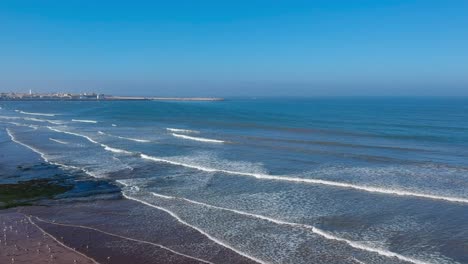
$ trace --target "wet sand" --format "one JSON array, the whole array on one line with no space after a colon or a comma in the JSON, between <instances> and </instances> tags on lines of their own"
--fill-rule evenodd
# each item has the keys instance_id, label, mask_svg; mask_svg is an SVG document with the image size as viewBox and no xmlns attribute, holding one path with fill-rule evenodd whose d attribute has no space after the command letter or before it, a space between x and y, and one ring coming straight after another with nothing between
<instances>
[{"instance_id":1,"label":"wet sand","mask_svg":"<svg viewBox=\"0 0 468 264\"><path fill-rule=\"evenodd\" d=\"M115 200L65 204L59 204L48 206L19 207L14 209L0 210L0 220L4 222L6 227L13 226L12 231L7 230L8 246L1 245L2 255L0 259L0 263L11 263L11 257L15 258L15 263L114 263L119 264L136 263L256 263L212 241L197 231L180 223L166 213L130 200L122 199ZM13 245L18 244L18 251ZM52 248L50 253L48 247Z\"/></svg>"},{"instance_id":2,"label":"wet sand","mask_svg":"<svg viewBox=\"0 0 468 264\"><path fill-rule=\"evenodd\" d=\"M57 239L46 232L42 228L38 226L23 214L10 211L0 211L1 236L0 255L0 263L90 263L97 263L91 258L86 256L79 252L74 250L61 242Z\"/></svg>"}]
</instances>

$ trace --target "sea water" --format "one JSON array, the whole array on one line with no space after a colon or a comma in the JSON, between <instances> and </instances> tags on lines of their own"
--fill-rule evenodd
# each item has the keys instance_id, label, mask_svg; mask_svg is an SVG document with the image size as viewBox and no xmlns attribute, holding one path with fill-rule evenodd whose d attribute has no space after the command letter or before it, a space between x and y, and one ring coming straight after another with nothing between
<instances>
[{"instance_id":1,"label":"sea water","mask_svg":"<svg viewBox=\"0 0 468 264\"><path fill-rule=\"evenodd\" d=\"M28 151L38 153L44 161L64 169L119 185L124 197L137 201L156 210L161 210L219 244L260 263L312 263L317 257L338 263L468 263L468 98L325 98L229 98L225 101L203 102L122 101L74 102L0 102L0 138L2 142L12 142ZM11 159L16 149L1 148L3 160ZM7 175L3 172L0 182L8 182Z\"/></svg>"}]
</instances>

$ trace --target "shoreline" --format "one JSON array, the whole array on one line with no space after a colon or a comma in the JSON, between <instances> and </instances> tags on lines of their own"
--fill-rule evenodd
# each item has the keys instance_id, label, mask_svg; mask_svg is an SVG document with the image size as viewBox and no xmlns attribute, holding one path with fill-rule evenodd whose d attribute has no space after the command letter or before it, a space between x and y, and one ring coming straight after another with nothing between
<instances>
[{"instance_id":1,"label":"shoreline","mask_svg":"<svg viewBox=\"0 0 468 264\"><path fill-rule=\"evenodd\" d=\"M53 259L52 263L111 263L115 264L144 263L164 264L168 263L181 264L211 264L216 263L251 264L255 262L239 254L208 239L195 230L183 225L166 212L152 208L123 197L116 200L100 200L92 202L77 202L47 206L22 206L8 209L0 210L0 220L6 228L7 246L0 253L0 263L40 263ZM141 222L147 223L149 228L141 229ZM2 233L1 242L3 248L5 241ZM11 258L15 258L15 262L11 262Z\"/></svg>"}]
</instances>

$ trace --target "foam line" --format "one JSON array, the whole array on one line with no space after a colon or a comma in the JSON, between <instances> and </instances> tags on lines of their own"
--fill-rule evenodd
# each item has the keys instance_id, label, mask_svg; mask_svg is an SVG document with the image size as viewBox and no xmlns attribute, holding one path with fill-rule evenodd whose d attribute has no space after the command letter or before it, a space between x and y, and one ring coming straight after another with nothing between
<instances>
[{"instance_id":1,"label":"foam line","mask_svg":"<svg viewBox=\"0 0 468 264\"><path fill-rule=\"evenodd\" d=\"M22 114L30 115L43 116L47 116L51 117L56 116L56 114L42 113L40 113L28 112L17 110L14 111L21 113Z\"/></svg>"},{"instance_id":2,"label":"foam line","mask_svg":"<svg viewBox=\"0 0 468 264\"><path fill-rule=\"evenodd\" d=\"M157 162L167 163L169 164L181 166L207 172L219 172L228 174L252 177L258 179L260 179L293 182L298 183L317 184L364 191L374 193L401 196L407 196L453 202L464 203L468 204L468 199L464 198L433 195L406 191L403 190L387 189L377 187L365 186L347 183L331 181L327 180L292 177L280 176L256 173L240 172L232 171L228 170L211 168L183 163L155 157L143 154L140 154L141 158Z\"/></svg>"},{"instance_id":3,"label":"foam line","mask_svg":"<svg viewBox=\"0 0 468 264\"><path fill-rule=\"evenodd\" d=\"M76 119L72 119L73 122L77 122L88 123L92 123L96 124L98 122L94 120L88 120Z\"/></svg>"},{"instance_id":4,"label":"foam line","mask_svg":"<svg viewBox=\"0 0 468 264\"><path fill-rule=\"evenodd\" d=\"M140 139L125 137L114 135L110 135L112 134L105 133L101 131L98 131L99 134L117 138L126 140L135 141L133 142L147 143L151 142L150 140Z\"/></svg>"},{"instance_id":5,"label":"foam line","mask_svg":"<svg viewBox=\"0 0 468 264\"><path fill-rule=\"evenodd\" d=\"M242 172L211 168L188 164L155 157L144 154L140 154L141 158L157 162L165 163L194 169L207 172L219 172L233 175L237 175L251 177L259 179L282 181L311 184L317 184L342 188L351 189L373 193L400 196L405 196L437 200L460 203L468 204L468 198L443 196L420 193L394 189L386 189L378 187L366 186L340 182L326 180L305 178L291 177L256 173ZM87 136L76 133L65 131L50 127L47 128L57 132L65 133L85 138L91 142L103 146L107 150L114 149L106 145L100 143ZM124 150L120 150L120 153L131 154L135 153Z\"/></svg>"},{"instance_id":6,"label":"foam line","mask_svg":"<svg viewBox=\"0 0 468 264\"><path fill-rule=\"evenodd\" d=\"M6 119L11 120L14 119L12 120L24 119L20 117L5 116L0 116L1 119Z\"/></svg>"},{"instance_id":7,"label":"foam line","mask_svg":"<svg viewBox=\"0 0 468 264\"><path fill-rule=\"evenodd\" d=\"M360 264L366 264L366 263L360 260L353 257L351 259L357 263Z\"/></svg>"},{"instance_id":8,"label":"foam line","mask_svg":"<svg viewBox=\"0 0 468 264\"><path fill-rule=\"evenodd\" d=\"M48 130L49 129L56 132L68 134L84 138L88 140L90 142L99 145L105 149L105 150L110 151L116 153L126 154L130 155L134 153L126 150L115 148L109 146L98 142L91 138L91 137L77 133L66 131L51 127L48 126Z\"/></svg>"},{"instance_id":9,"label":"foam line","mask_svg":"<svg viewBox=\"0 0 468 264\"><path fill-rule=\"evenodd\" d=\"M203 142L216 143L225 143L225 141L213 139L204 138L198 137L194 137L180 134L172 133L173 136L176 137L191 140Z\"/></svg>"},{"instance_id":10,"label":"foam line","mask_svg":"<svg viewBox=\"0 0 468 264\"><path fill-rule=\"evenodd\" d=\"M182 200L194 204L199 205L210 208L226 211L271 222L280 225L284 225L303 228L312 231L313 233L323 237L327 239L332 240L343 242L352 247L358 249L378 254L386 257L397 258L400 260L406 261L417 264L428 264L426 262L408 257L399 254L388 250L369 247L361 243L353 241L338 237L330 233L310 225L294 223L284 221L260 215L245 212L233 209L226 208L212 205L184 198L163 195L152 192L154 196L165 199Z\"/></svg>"},{"instance_id":11,"label":"foam line","mask_svg":"<svg viewBox=\"0 0 468 264\"><path fill-rule=\"evenodd\" d=\"M46 119L44 120L52 124L58 125L62 125L63 123L64 122L54 120L50 120Z\"/></svg>"},{"instance_id":12,"label":"foam line","mask_svg":"<svg viewBox=\"0 0 468 264\"><path fill-rule=\"evenodd\" d=\"M65 145L70 143L63 141L57 139L51 138L48 139L50 140L57 143L64 144L65 144Z\"/></svg>"},{"instance_id":13,"label":"foam line","mask_svg":"<svg viewBox=\"0 0 468 264\"><path fill-rule=\"evenodd\" d=\"M51 234L47 232L33 221L32 221L31 217L27 216L26 217L30 223L39 229L42 233L47 235L53 239L56 242L67 249L77 253L78 254L92 261L93 263L98 264L100 263L96 261L96 260L76 250L69 247L60 241L55 237Z\"/></svg>"},{"instance_id":14,"label":"foam line","mask_svg":"<svg viewBox=\"0 0 468 264\"><path fill-rule=\"evenodd\" d=\"M27 148L40 155L42 159L48 163L59 166L63 165L61 164L49 161L44 153L43 153L35 148L28 145L22 142L17 140L11 132L9 128L6 128L6 131L9 136L13 142L14 142Z\"/></svg>"},{"instance_id":15,"label":"foam line","mask_svg":"<svg viewBox=\"0 0 468 264\"><path fill-rule=\"evenodd\" d=\"M193 130L183 129L171 128L167 128L165 129L172 132L185 133L197 133L198 135L199 131Z\"/></svg>"},{"instance_id":16,"label":"foam line","mask_svg":"<svg viewBox=\"0 0 468 264\"><path fill-rule=\"evenodd\" d=\"M62 130L48 126L47 128L51 130L56 132L63 133L80 137L84 138L91 142L95 144L100 144L100 143L85 135L80 134L72 132Z\"/></svg>"},{"instance_id":17,"label":"foam line","mask_svg":"<svg viewBox=\"0 0 468 264\"><path fill-rule=\"evenodd\" d=\"M25 124L14 122L8 122L0 121L0 122L5 123L12 124L16 126L20 126L32 128L35 130L36 130L40 127L36 125L31 125Z\"/></svg>"},{"instance_id":18,"label":"foam line","mask_svg":"<svg viewBox=\"0 0 468 264\"><path fill-rule=\"evenodd\" d=\"M51 161L45 156L47 155L43 153L37 149L17 140L8 128L6 128L7 133L10 137L12 141L27 148L40 155L41 158L46 162L53 165L61 167L65 169L69 169L82 171L90 176L94 177L98 177L97 176L90 172L86 170L85 169L70 165L67 165Z\"/></svg>"},{"instance_id":19,"label":"foam line","mask_svg":"<svg viewBox=\"0 0 468 264\"><path fill-rule=\"evenodd\" d=\"M123 154L132 155L133 153L134 152L127 151L122 149L114 148L104 144L100 144L105 150L116 153Z\"/></svg>"},{"instance_id":20,"label":"foam line","mask_svg":"<svg viewBox=\"0 0 468 264\"><path fill-rule=\"evenodd\" d=\"M167 213L177 220L179 222L182 224L187 226L197 231L208 238L209 239L218 244L233 251L238 254L249 259L261 264L266 264L266 262L260 260L243 252L236 249L212 236L201 229L195 226L191 225L183 220L176 214L169 210L165 208L154 205L142 200L129 196L124 193L121 194L125 197L125 198L139 202L146 205L163 211Z\"/></svg>"},{"instance_id":21,"label":"foam line","mask_svg":"<svg viewBox=\"0 0 468 264\"><path fill-rule=\"evenodd\" d=\"M66 224L48 221L40 218L38 217L34 217L39 221L44 222L50 224L61 226L73 227L91 230L95 231L111 236L127 240L150 245L155 246L160 248L171 252L177 255L198 261L205 263L211 264L215 264L214 263L195 257L176 251L160 244L155 243L123 236L116 234L107 232L96 228L85 226L80 225Z\"/></svg>"},{"instance_id":22,"label":"foam line","mask_svg":"<svg viewBox=\"0 0 468 264\"><path fill-rule=\"evenodd\" d=\"M48 122L47 120L35 118L33 117L27 117L23 118L24 120L38 122Z\"/></svg>"}]
</instances>

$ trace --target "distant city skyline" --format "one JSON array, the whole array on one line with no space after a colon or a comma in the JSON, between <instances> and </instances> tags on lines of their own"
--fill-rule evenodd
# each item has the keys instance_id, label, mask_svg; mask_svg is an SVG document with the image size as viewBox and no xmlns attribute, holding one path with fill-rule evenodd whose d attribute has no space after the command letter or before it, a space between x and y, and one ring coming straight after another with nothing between
<instances>
[{"instance_id":1,"label":"distant city skyline","mask_svg":"<svg viewBox=\"0 0 468 264\"><path fill-rule=\"evenodd\" d=\"M242 96L405 95L433 95L468 96L468 1L462 1L271 1L183 1L179 2L155 1L122 2L104 1L1 1L0 6L0 92L75 92L92 92L121 95L200 96Z\"/></svg>"}]
</instances>

